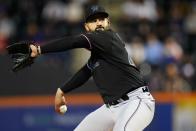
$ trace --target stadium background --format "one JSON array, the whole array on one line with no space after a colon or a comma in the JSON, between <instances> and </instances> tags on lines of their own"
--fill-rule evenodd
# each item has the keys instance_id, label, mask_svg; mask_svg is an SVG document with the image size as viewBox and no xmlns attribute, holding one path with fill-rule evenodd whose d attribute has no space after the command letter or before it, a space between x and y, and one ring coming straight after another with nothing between
<instances>
[{"instance_id":1,"label":"stadium background","mask_svg":"<svg viewBox=\"0 0 196 131\"><path fill-rule=\"evenodd\" d=\"M91 79L83 86L69 93L68 98L68 112L64 116L60 116L55 113L53 107L54 96L56 89L71 76L85 63L89 56L89 52L82 49L78 49L66 52L49 54L39 57L36 61L34 65L15 74L10 71L11 62L5 51L6 46L18 41L25 40L33 40L43 45L45 41L68 35L78 34L83 31L83 13L85 8L89 5L98 3L105 6L107 11L111 14L112 28L120 33L120 34L126 42L126 46L131 56L148 82L151 90L157 101L155 117L152 123L145 131L196 131L196 98L195 89L196 77L195 73L196 55L196 2L193 0L174 0L170 1L162 0L49 0L41 0L37 1L33 0L2 0L0 3L0 96L0 131L64 131L71 131L85 115L99 106L102 102L96 91L96 87Z\"/></svg>"}]
</instances>

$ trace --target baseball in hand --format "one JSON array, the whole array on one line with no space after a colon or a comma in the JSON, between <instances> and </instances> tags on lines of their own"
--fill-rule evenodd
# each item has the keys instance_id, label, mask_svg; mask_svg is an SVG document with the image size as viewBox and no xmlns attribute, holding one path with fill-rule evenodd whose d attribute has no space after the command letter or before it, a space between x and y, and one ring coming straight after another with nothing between
<instances>
[{"instance_id":1,"label":"baseball in hand","mask_svg":"<svg viewBox=\"0 0 196 131\"><path fill-rule=\"evenodd\" d=\"M60 111L63 115L67 110L67 106L66 105L62 105L61 107L60 105Z\"/></svg>"}]
</instances>

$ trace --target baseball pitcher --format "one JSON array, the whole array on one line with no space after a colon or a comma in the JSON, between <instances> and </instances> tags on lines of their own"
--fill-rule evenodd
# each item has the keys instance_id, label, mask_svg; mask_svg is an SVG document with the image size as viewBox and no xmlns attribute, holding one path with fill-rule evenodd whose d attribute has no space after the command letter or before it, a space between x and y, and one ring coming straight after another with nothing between
<instances>
[{"instance_id":1,"label":"baseball pitcher","mask_svg":"<svg viewBox=\"0 0 196 131\"><path fill-rule=\"evenodd\" d=\"M110 28L110 24L109 15L104 8L98 5L94 5L89 8L85 16L85 21L84 26L87 32L74 36L67 36L62 38L47 42L47 44L40 46L31 42L20 42L7 47L8 53L12 55L14 65L12 69L14 71L18 71L31 64L32 64L35 58L42 54L48 53L65 51L77 48L85 48L91 52L91 56L86 64L67 82L59 88L57 90L55 98L55 106L56 112L61 113L60 108L61 106L66 104L64 95L74 89L79 87L87 81L92 76L100 94L103 99L104 104L99 108L85 117L83 121L76 127L74 131L142 131L150 124L153 118L155 109L155 102L148 88L147 84L142 77L138 69L133 62L128 56L124 43L119 35Z\"/></svg>"}]
</instances>

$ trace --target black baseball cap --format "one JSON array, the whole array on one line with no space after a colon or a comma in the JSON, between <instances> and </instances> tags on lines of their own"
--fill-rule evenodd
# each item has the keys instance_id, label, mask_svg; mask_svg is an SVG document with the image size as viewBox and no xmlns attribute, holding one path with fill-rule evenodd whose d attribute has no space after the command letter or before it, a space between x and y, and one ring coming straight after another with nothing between
<instances>
[{"instance_id":1,"label":"black baseball cap","mask_svg":"<svg viewBox=\"0 0 196 131\"><path fill-rule=\"evenodd\" d=\"M92 5L94 6L89 6L91 7L87 8L85 15L85 22L90 21L88 20L94 19L97 15L105 17L108 17L109 15L102 6L96 5Z\"/></svg>"}]
</instances>

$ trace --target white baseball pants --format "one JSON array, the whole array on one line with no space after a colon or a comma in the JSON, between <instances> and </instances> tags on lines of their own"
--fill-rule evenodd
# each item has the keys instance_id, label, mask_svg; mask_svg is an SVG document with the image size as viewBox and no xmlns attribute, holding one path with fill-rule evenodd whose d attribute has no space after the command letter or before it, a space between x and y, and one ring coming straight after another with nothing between
<instances>
[{"instance_id":1,"label":"white baseball pants","mask_svg":"<svg viewBox=\"0 0 196 131\"><path fill-rule=\"evenodd\" d=\"M116 105L108 107L105 105L102 106L84 118L84 120L78 125L74 131L142 131L146 127L149 125L153 118L155 109L155 102L152 96L149 92L143 92L142 87L129 93L128 92L129 100L124 101Z\"/></svg>"}]
</instances>

